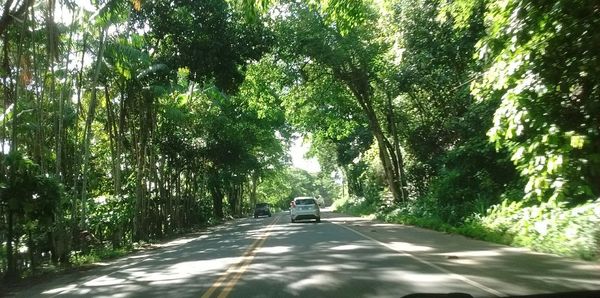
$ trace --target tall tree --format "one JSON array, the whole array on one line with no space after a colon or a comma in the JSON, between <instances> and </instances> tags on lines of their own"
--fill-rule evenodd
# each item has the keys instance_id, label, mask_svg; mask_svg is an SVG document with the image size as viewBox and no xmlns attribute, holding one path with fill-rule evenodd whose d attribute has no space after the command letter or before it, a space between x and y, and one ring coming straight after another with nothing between
<instances>
[{"instance_id":1,"label":"tall tree","mask_svg":"<svg viewBox=\"0 0 600 298\"><path fill-rule=\"evenodd\" d=\"M600 25L600 4L595 1L547 1L523 1L489 2L486 11L486 33L478 44L478 56L485 69L483 76L472 85L472 93L480 100L502 100L494 118L494 127L487 133L498 147L507 148L512 154L512 159L522 175L528 179L525 191L528 197L544 200L563 200L578 203L600 194L600 129L598 124L600 112L598 78L600 66L599 52L595 50L600 36L598 32L590 29ZM455 9L459 17L470 14L473 10Z\"/></svg>"},{"instance_id":2,"label":"tall tree","mask_svg":"<svg viewBox=\"0 0 600 298\"><path fill-rule=\"evenodd\" d=\"M384 168L387 183L395 201L400 202L408 198L402 152L393 142L393 138L383 125L385 117L378 108L384 102L382 97L376 97L375 84L385 64L382 56L389 45L378 38L376 26L377 13L365 2L359 2L346 6L331 6L335 14L326 20L318 11L302 4L289 4L288 8L292 15L281 19L277 29L283 59L296 62L296 68L301 70L302 66L313 63L325 69L331 77L345 87L360 108L367 121L369 127L378 144L380 158ZM350 21L343 22L335 17L337 13L337 18L348 17ZM388 106L387 113L394 113Z\"/></svg>"}]
</instances>

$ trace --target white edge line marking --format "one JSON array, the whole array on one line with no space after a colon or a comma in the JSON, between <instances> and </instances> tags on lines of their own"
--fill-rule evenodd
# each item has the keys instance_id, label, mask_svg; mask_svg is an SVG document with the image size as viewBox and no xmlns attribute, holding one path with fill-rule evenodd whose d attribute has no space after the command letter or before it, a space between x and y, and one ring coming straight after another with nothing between
<instances>
[{"instance_id":1,"label":"white edge line marking","mask_svg":"<svg viewBox=\"0 0 600 298\"><path fill-rule=\"evenodd\" d=\"M332 223L350 231L363 237L387 248L402 254L428 266L445 273L470 285L488 293L498 297L506 296L506 294L483 285L464 276L453 272L420 258L405 251L395 248L391 245L380 241L351 228L339 223L332 222Z\"/></svg>"}]
</instances>

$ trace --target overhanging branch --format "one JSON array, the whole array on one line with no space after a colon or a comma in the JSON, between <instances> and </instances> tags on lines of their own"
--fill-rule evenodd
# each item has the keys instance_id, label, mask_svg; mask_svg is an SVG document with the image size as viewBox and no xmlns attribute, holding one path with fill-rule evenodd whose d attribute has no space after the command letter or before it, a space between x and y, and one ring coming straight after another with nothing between
<instances>
[{"instance_id":1,"label":"overhanging branch","mask_svg":"<svg viewBox=\"0 0 600 298\"><path fill-rule=\"evenodd\" d=\"M26 13L28 8L34 4L35 0L25 0L21 3L16 5L17 9L13 11L9 10L13 3L13 0L7 0L7 2L5 3L2 15L0 18L0 36L4 33L9 26L16 20L22 19Z\"/></svg>"}]
</instances>

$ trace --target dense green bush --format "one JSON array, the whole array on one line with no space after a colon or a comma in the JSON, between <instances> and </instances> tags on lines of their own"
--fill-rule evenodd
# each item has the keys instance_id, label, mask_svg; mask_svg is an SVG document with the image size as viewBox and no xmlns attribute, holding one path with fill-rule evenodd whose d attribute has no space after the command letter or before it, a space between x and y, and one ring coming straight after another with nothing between
<instances>
[{"instance_id":1,"label":"dense green bush","mask_svg":"<svg viewBox=\"0 0 600 298\"><path fill-rule=\"evenodd\" d=\"M571 208L567 208L566 204L550 202L526 207L520 202L510 202L506 201L489 209L486 216L475 216L458 230L462 233L471 236L518 246L529 247L537 251L552 253L588 259L596 259L600 254L600 199Z\"/></svg>"},{"instance_id":2,"label":"dense green bush","mask_svg":"<svg viewBox=\"0 0 600 298\"><path fill-rule=\"evenodd\" d=\"M353 195L344 197L334 201L333 206L332 204L333 209L339 212L352 214L357 215L369 215L375 213L377 210L377 205L363 197L360 197Z\"/></svg>"},{"instance_id":3,"label":"dense green bush","mask_svg":"<svg viewBox=\"0 0 600 298\"><path fill-rule=\"evenodd\" d=\"M91 264L105 260L109 260L117 258L126 255L132 251L131 247L115 249L102 247L92 249L89 253L83 253L79 251L73 252L70 258L71 265L78 266L89 264Z\"/></svg>"},{"instance_id":4,"label":"dense green bush","mask_svg":"<svg viewBox=\"0 0 600 298\"><path fill-rule=\"evenodd\" d=\"M408 204L392 209L378 209L374 204L366 204L366 200L356 197L337 200L333 207L339 211L359 215L377 214L377 218L387 222L413 225L444 232L462 234L469 237L514 246L528 247L536 251L556 254L590 260L600 258L600 199L588 202L572 208L563 203L550 202L532 206L528 206L523 203L506 199L500 204L490 207L485 214L477 214L468 218L462 223L450 224L439 215L445 211L436 211L427 203L418 203Z\"/></svg>"}]
</instances>

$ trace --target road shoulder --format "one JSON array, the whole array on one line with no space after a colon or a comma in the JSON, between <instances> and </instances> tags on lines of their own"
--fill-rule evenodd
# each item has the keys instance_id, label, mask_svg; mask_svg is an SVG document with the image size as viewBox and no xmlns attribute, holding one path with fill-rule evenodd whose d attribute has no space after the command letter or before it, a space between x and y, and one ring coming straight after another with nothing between
<instances>
[{"instance_id":1,"label":"road shoulder","mask_svg":"<svg viewBox=\"0 0 600 298\"><path fill-rule=\"evenodd\" d=\"M461 235L449 234L407 225L385 223L375 219L364 218L333 212L325 212L325 219L331 222L342 225L381 243L390 249L401 253L405 253L441 268L446 271L458 275L490 289L508 289L499 292L510 295L526 295L557 292L564 292L584 290L600 290L600 264L596 262L588 262L547 254L534 252L525 248L517 248L468 238Z\"/></svg>"}]
</instances>

